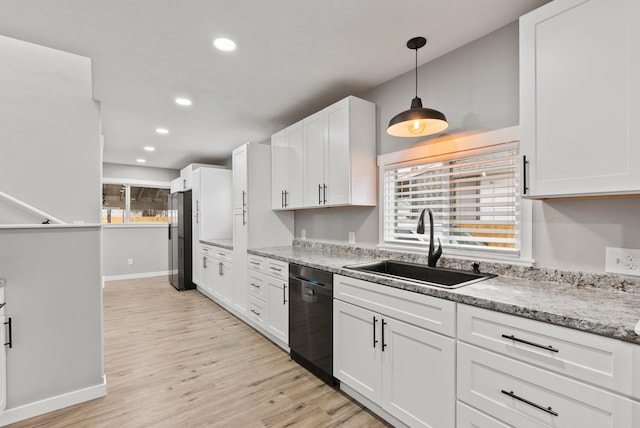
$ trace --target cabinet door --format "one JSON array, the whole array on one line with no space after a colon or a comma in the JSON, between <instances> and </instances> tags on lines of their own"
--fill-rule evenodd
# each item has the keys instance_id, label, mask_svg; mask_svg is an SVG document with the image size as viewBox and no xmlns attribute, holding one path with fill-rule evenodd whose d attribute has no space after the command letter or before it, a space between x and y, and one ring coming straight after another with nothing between
<instances>
[{"instance_id":1,"label":"cabinet door","mask_svg":"<svg viewBox=\"0 0 640 428\"><path fill-rule=\"evenodd\" d=\"M289 159L289 184L285 200L287 209L293 209L303 207L304 177L304 129L301 121L287 128L287 136Z\"/></svg>"},{"instance_id":2,"label":"cabinet door","mask_svg":"<svg viewBox=\"0 0 640 428\"><path fill-rule=\"evenodd\" d=\"M5 326L6 318L3 314L0 318L0 413L4 410L6 406L6 386L7 382L6 369L6 345L3 345L7 342L6 337Z\"/></svg>"},{"instance_id":3,"label":"cabinet door","mask_svg":"<svg viewBox=\"0 0 640 428\"><path fill-rule=\"evenodd\" d=\"M234 221L233 246L234 250L233 257L233 265L234 269L233 282L233 295L234 309L241 314L245 314L247 309L248 295L248 279L247 275L248 263L247 249L248 235L248 226L245 221L245 216L242 210L234 211L233 219Z\"/></svg>"},{"instance_id":4,"label":"cabinet door","mask_svg":"<svg viewBox=\"0 0 640 428\"><path fill-rule=\"evenodd\" d=\"M192 267L192 280L197 286L202 286L203 263L203 259L206 257L202 253L201 247L201 243L194 241L193 250Z\"/></svg>"},{"instance_id":5,"label":"cabinet door","mask_svg":"<svg viewBox=\"0 0 640 428\"><path fill-rule=\"evenodd\" d=\"M327 141L325 145L325 155L324 153L325 165L324 173L326 188L326 205L347 205L351 202L350 191L351 186L350 137L350 108L349 97L327 108Z\"/></svg>"},{"instance_id":6,"label":"cabinet door","mask_svg":"<svg viewBox=\"0 0 640 428\"><path fill-rule=\"evenodd\" d=\"M217 265L216 260L208 256L200 256L200 258L202 269L201 285L210 295L214 296L215 285L216 281L216 271Z\"/></svg>"},{"instance_id":7,"label":"cabinet door","mask_svg":"<svg viewBox=\"0 0 640 428\"><path fill-rule=\"evenodd\" d=\"M268 296L267 300L268 310L268 323L267 328L269 332L279 339L288 346L288 282L284 280L271 277L265 275L268 289Z\"/></svg>"},{"instance_id":8,"label":"cabinet door","mask_svg":"<svg viewBox=\"0 0 640 428\"><path fill-rule=\"evenodd\" d=\"M450 338L383 316L384 330L384 349L382 353L383 367L383 397L382 408L411 427L453 427L455 423L455 340Z\"/></svg>"},{"instance_id":9,"label":"cabinet door","mask_svg":"<svg viewBox=\"0 0 640 428\"><path fill-rule=\"evenodd\" d=\"M247 170L248 148L246 144L234 150L232 154L233 194L233 209L246 209L247 197Z\"/></svg>"},{"instance_id":10,"label":"cabinet door","mask_svg":"<svg viewBox=\"0 0 640 428\"><path fill-rule=\"evenodd\" d=\"M222 297L222 301L227 305L231 307L233 303L233 275L232 265L227 262L218 262L218 277L220 288L220 293Z\"/></svg>"},{"instance_id":11,"label":"cabinet door","mask_svg":"<svg viewBox=\"0 0 640 428\"><path fill-rule=\"evenodd\" d=\"M286 130L282 130L271 137L272 186L271 190L272 196L272 209L277 210L285 208L285 191L289 191L289 146L287 140L287 134Z\"/></svg>"},{"instance_id":12,"label":"cabinet door","mask_svg":"<svg viewBox=\"0 0 640 428\"><path fill-rule=\"evenodd\" d=\"M381 405L382 400L381 351L381 316L373 312L338 300L334 300L333 314L334 318L334 335L333 339L334 345L333 376L376 404Z\"/></svg>"},{"instance_id":13,"label":"cabinet door","mask_svg":"<svg viewBox=\"0 0 640 428\"><path fill-rule=\"evenodd\" d=\"M629 193L640 190L640 145L636 143L640 137L640 127L637 119L640 115L640 30L637 24L640 18L640 2L633 0L556 0L522 17L520 21L521 119L521 150L530 163L526 166L528 195L533 197Z\"/></svg>"},{"instance_id":14,"label":"cabinet door","mask_svg":"<svg viewBox=\"0 0 640 428\"><path fill-rule=\"evenodd\" d=\"M320 206L324 204L325 197L324 196L324 158L326 139L326 111L323 110L308 117L303 120L304 134L304 170L305 174L304 185L304 207Z\"/></svg>"}]
</instances>

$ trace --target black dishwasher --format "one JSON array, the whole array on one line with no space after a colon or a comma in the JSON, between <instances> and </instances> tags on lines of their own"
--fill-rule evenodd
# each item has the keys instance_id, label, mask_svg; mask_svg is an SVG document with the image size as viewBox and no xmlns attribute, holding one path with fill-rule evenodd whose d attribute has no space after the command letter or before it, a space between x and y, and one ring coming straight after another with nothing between
<instances>
[{"instance_id":1,"label":"black dishwasher","mask_svg":"<svg viewBox=\"0 0 640 428\"><path fill-rule=\"evenodd\" d=\"M291 358L307 369L329 385L338 386L338 381L333 376L333 275L328 272L300 265L289 264L289 342Z\"/></svg>"}]
</instances>

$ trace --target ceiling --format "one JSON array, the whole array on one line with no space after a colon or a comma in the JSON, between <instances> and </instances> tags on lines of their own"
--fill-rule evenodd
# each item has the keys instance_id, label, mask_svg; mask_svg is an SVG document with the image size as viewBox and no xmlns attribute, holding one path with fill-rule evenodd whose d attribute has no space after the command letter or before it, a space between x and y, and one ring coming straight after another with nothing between
<instances>
[{"instance_id":1,"label":"ceiling","mask_svg":"<svg viewBox=\"0 0 640 428\"><path fill-rule=\"evenodd\" d=\"M135 164L138 158L146 158L146 166L180 168L192 162L220 163L229 158L232 149L248 141L264 141L273 133L347 95L360 93L413 69L415 55L406 48L406 40L419 34L428 38L428 45L419 52L419 64L425 63L509 23L549 0L138 0L0 0L0 34L92 58L94 97L101 101L105 162ZM221 52L212 47L212 40L220 36L232 38L239 46L234 52ZM173 100L180 96L192 99L192 107L178 107ZM159 135L154 130L159 127L168 128L169 134ZM145 152L143 146L156 147L155 152Z\"/></svg>"}]
</instances>

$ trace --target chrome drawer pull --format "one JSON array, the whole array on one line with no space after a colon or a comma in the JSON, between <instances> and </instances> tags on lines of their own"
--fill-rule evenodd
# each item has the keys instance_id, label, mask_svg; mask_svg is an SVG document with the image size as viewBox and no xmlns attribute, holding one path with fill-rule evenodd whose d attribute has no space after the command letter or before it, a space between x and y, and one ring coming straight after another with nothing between
<instances>
[{"instance_id":1,"label":"chrome drawer pull","mask_svg":"<svg viewBox=\"0 0 640 428\"><path fill-rule=\"evenodd\" d=\"M558 413L552 410L552 407L544 407L521 397L517 396L513 391L509 391L501 390L502 393L510 397L520 401L538 409L546 412L554 416L558 416Z\"/></svg>"},{"instance_id":2,"label":"chrome drawer pull","mask_svg":"<svg viewBox=\"0 0 640 428\"><path fill-rule=\"evenodd\" d=\"M260 313L252 309L251 308L251 312L257 316L259 317L260 315Z\"/></svg>"},{"instance_id":3,"label":"chrome drawer pull","mask_svg":"<svg viewBox=\"0 0 640 428\"><path fill-rule=\"evenodd\" d=\"M546 346L542 345L515 337L514 335L508 335L502 334L502 337L505 338L510 339L514 341L526 344L532 346L540 348L554 352L559 352L559 349L557 349L551 346L552 345Z\"/></svg>"},{"instance_id":4,"label":"chrome drawer pull","mask_svg":"<svg viewBox=\"0 0 640 428\"><path fill-rule=\"evenodd\" d=\"M281 272L282 270L281 268L271 267L269 268L274 271Z\"/></svg>"}]
</instances>

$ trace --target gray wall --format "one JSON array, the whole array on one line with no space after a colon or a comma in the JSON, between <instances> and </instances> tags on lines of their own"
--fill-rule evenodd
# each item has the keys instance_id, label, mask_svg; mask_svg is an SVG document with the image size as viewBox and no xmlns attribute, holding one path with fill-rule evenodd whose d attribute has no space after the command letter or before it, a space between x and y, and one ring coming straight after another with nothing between
<instances>
[{"instance_id":1,"label":"gray wall","mask_svg":"<svg viewBox=\"0 0 640 428\"><path fill-rule=\"evenodd\" d=\"M109 280L121 276L135 276L157 274L165 274L168 270L168 233L166 224L159 225L124 225L104 226L103 231L103 256L104 276ZM128 265L128 258L133 258L133 265Z\"/></svg>"},{"instance_id":2,"label":"gray wall","mask_svg":"<svg viewBox=\"0 0 640 428\"><path fill-rule=\"evenodd\" d=\"M515 22L420 67L418 93L425 106L437 109L446 114L451 127L443 134L453 136L519 125L519 93L518 24ZM604 272L605 246L640 248L640 198L606 198L608 199L533 201L533 250L538 266L568 270L595 272ZM348 232L356 231L356 243L371 246L378 243L378 208L340 208L296 211L295 236L300 237L302 228L306 230L307 238L347 241ZM414 89L414 73L411 71L358 96L377 103L377 152L383 154L398 151L416 144L425 144L419 139L394 138L385 133L389 118L409 107Z\"/></svg>"},{"instance_id":3,"label":"gray wall","mask_svg":"<svg viewBox=\"0 0 640 428\"><path fill-rule=\"evenodd\" d=\"M5 288L6 316L13 319L13 348L7 350L7 410L103 383L102 332L102 287L100 263L100 227L60 228L53 227L45 229L0 229L0 276L8 280Z\"/></svg>"},{"instance_id":4,"label":"gray wall","mask_svg":"<svg viewBox=\"0 0 640 428\"><path fill-rule=\"evenodd\" d=\"M0 143L0 190L66 222L81 221L94 224L100 222L100 179L101 161L99 108L92 98L91 75L91 60L87 58L0 36L0 50L2 54L2 65L0 69ZM0 219L0 223L21 223L34 222L30 215L22 222L12 216ZM0 200L0 205L7 204Z\"/></svg>"},{"instance_id":5,"label":"gray wall","mask_svg":"<svg viewBox=\"0 0 640 428\"><path fill-rule=\"evenodd\" d=\"M109 178L143 180L169 182L181 175L179 170L131 165L108 163L103 163L102 178Z\"/></svg>"},{"instance_id":6,"label":"gray wall","mask_svg":"<svg viewBox=\"0 0 640 428\"><path fill-rule=\"evenodd\" d=\"M103 231L103 252L104 274L107 280L120 277L152 275L162 273L168 272L168 253L167 230L166 224L158 225L122 225L104 226ZM143 180L161 182L168 182L180 176L179 170L116 164L103 163L103 177L127 180ZM128 264L128 258L133 258L133 265Z\"/></svg>"}]
</instances>

